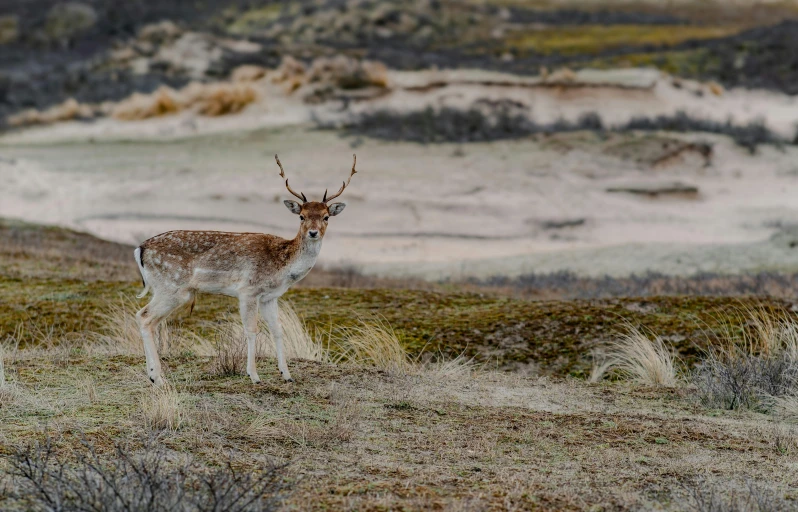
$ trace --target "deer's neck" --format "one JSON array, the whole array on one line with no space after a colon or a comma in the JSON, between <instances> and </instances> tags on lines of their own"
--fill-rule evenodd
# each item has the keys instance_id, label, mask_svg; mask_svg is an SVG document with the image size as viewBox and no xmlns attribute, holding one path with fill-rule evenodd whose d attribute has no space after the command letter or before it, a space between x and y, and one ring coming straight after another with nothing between
<instances>
[{"instance_id":1,"label":"deer's neck","mask_svg":"<svg viewBox=\"0 0 798 512\"><path fill-rule=\"evenodd\" d=\"M322 241L320 240L311 240L302 236L300 232L292 242L295 248L295 256L294 260L296 264L302 267L306 266L309 268L313 266L320 252Z\"/></svg>"}]
</instances>

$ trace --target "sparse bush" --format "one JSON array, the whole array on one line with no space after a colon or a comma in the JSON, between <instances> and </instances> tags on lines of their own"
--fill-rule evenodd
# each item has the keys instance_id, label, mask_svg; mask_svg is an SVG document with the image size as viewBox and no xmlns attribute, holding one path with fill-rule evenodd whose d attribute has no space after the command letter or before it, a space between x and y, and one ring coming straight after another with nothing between
<instances>
[{"instance_id":1,"label":"sparse bush","mask_svg":"<svg viewBox=\"0 0 798 512\"><path fill-rule=\"evenodd\" d=\"M218 329L216 335L216 351L212 373L218 376L223 377L241 375L245 372L247 353L246 341L244 337L243 329L234 327L234 323L230 322Z\"/></svg>"},{"instance_id":2,"label":"sparse bush","mask_svg":"<svg viewBox=\"0 0 798 512\"><path fill-rule=\"evenodd\" d=\"M105 511L153 512L166 511L190 512L265 511L276 510L281 503L286 486L282 477L285 467L272 465L256 471L237 469L234 465L236 459L231 453L217 468L210 468L192 460L182 461L159 446L147 444L142 451L136 452L117 444L112 453L105 455L99 453L85 439L73 459L58 452L48 436L43 442L12 448L11 453L4 456L8 464L11 481L10 500L25 510L58 511L62 512Z\"/></svg>"},{"instance_id":3,"label":"sparse bush","mask_svg":"<svg viewBox=\"0 0 798 512\"><path fill-rule=\"evenodd\" d=\"M690 508L698 512L773 512L791 510L796 510L795 504L789 502L772 490L760 484L747 480L744 485L726 485L722 486L716 483L711 483L703 479L699 479L682 485L689 498Z\"/></svg>"},{"instance_id":4,"label":"sparse bush","mask_svg":"<svg viewBox=\"0 0 798 512\"><path fill-rule=\"evenodd\" d=\"M770 131L762 120L753 121L742 125L734 125L731 119L723 122L694 118L682 110L671 116L663 115L652 118L642 117L635 117L617 130L622 131L632 130L651 131L666 131L686 133L691 132L698 132L711 133L729 136L737 144L749 150L751 154L755 153L758 146L765 144L774 145L779 147L789 142Z\"/></svg>"},{"instance_id":5,"label":"sparse bush","mask_svg":"<svg viewBox=\"0 0 798 512\"><path fill-rule=\"evenodd\" d=\"M611 344L608 358L610 362L607 367L616 369L623 375L635 382L646 385L672 387L678 383L673 355L660 337L654 336L653 341L637 328L629 326L626 334L621 335L617 341Z\"/></svg>"},{"instance_id":6,"label":"sparse bush","mask_svg":"<svg viewBox=\"0 0 798 512\"><path fill-rule=\"evenodd\" d=\"M723 340L718 343L710 345L703 360L693 373L693 381L699 390L699 397L706 406L727 409L752 409L767 412L773 409L775 398L789 397L798 393L798 326L788 317L774 317L765 311L748 310L743 313L750 319L739 333L728 327Z\"/></svg>"}]
</instances>

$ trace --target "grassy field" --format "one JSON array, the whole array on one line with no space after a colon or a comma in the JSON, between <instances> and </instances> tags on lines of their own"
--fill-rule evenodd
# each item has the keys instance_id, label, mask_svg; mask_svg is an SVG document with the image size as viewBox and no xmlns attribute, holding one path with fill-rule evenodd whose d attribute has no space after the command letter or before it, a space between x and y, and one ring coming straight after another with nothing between
<instances>
[{"instance_id":1,"label":"grassy field","mask_svg":"<svg viewBox=\"0 0 798 512\"><path fill-rule=\"evenodd\" d=\"M782 510L795 507L798 452L790 399L727 407L711 403L707 390L691 375L693 364L730 336L747 332L777 338L775 327L757 324L752 310L779 320L778 328L792 325L791 303L773 299L666 297L560 301L530 301L444 288L402 289L393 281L390 288L301 287L285 296L305 321L309 339L324 346L352 335L357 325L391 325L388 335L408 353L390 361L330 354L289 361L296 383L283 384L273 359L265 353L259 364L264 382L258 386L219 361L235 360L233 326L237 322L233 301L203 296L191 316L183 315L171 324L172 342L162 352L169 387L155 390L148 383L135 330L127 329L139 286L129 249L80 234L5 221L0 252L0 340L4 340L4 380L0 386L0 467L17 467L23 447L49 439L54 459L67 461L68 472L80 467L80 454L89 446L99 461L118 460L119 449L138 457L157 445L171 465L191 456L196 472L211 473L229 465L246 474L257 475L276 464L282 491L273 497L284 510L642 510ZM601 360L593 350L615 351L610 343L633 325L652 331L674 355L673 385L656 385L634 377L620 365L604 377L590 368ZM37 502L18 498L28 487L19 475L0 479L0 508L35 509ZM754 361L766 363L783 361L760 348ZM317 282L328 285L334 278L322 275Z\"/></svg>"}]
</instances>

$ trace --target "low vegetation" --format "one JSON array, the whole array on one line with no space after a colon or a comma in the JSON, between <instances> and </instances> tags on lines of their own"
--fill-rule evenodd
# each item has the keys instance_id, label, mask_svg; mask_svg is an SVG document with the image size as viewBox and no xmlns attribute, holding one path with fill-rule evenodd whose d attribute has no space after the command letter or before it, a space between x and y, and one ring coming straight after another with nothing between
<instances>
[{"instance_id":1,"label":"low vegetation","mask_svg":"<svg viewBox=\"0 0 798 512\"><path fill-rule=\"evenodd\" d=\"M652 118L636 117L621 125L607 126L596 112L585 114L575 121L561 120L548 124L537 124L524 108L504 102L498 104L478 103L466 110L449 107L437 109L429 107L422 111L406 112L383 110L365 113L347 122L344 129L350 134L388 140L404 140L427 144L449 142L463 143L522 138L540 134L550 134L575 131L619 132L632 131L692 133L709 133L729 136L736 143L754 153L759 145L781 146L794 143L775 134L762 122L756 121L740 125L731 121L719 122L695 118L683 111L671 116L662 115Z\"/></svg>"},{"instance_id":2,"label":"low vegetation","mask_svg":"<svg viewBox=\"0 0 798 512\"><path fill-rule=\"evenodd\" d=\"M130 250L100 246L72 232L38 231L25 225L15 228L18 249L0 259L0 335L4 383L0 387L0 508L7 510L47 509L49 499L60 500L65 511L113 499L130 503L167 493L160 504L181 496L184 510L355 509L583 509L748 510L746 503L765 503L764 511L796 508L789 486L798 465L798 434L792 425L798 406L790 387L763 395L756 388L751 404L707 401L707 390L718 389L728 395L729 384L719 378L709 389L699 377L711 366L713 351L733 345L761 360L786 361L795 353L795 315L787 301L698 297L661 297L537 302L442 290L296 288L280 310L295 383L286 385L278 375L268 330L262 325L257 345L262 384L255 386L242 374L244 342L234 300L201 296L191 316L179 316L162 328L160 349L168 385L156 389L147 381L132 297L140 287L129 261ZM56 262L68 262L77 274L96 277L73 281ZM785 384L793 375L782 366ZM96 278L117 275L122 282ZM591 362L598 365L588 380Z\"/></svg>"},{"instance_id":3,"label":"low vegetation","mask_svg":"<svg viewBox=\"0 0 798 512\"><path fill-rule=\"evenodd\" d=\"M13 448L4 457L11 478L6 491L5 510L56 510L62 512L98 510L209 512L265 512L278 509L285 492L284 466L266 465L255 472L236 468L245 455L231 453L215 468L199 463L184 453L175 452L149 439L140 447L115 443L109 453L103 453L90 441L78 437L76 443L61 436L54 438L46 431L37 440ZM76 450L69 454L63 450L64 444L74 444Z\"/></svg>"}]
</instances>

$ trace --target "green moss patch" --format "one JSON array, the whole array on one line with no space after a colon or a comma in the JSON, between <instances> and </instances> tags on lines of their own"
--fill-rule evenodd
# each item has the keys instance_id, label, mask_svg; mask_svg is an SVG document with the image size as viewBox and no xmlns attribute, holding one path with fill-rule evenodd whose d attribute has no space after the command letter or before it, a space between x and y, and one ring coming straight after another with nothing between
<instances>
[{"instance_id":1,"label":"green moss patch","mask_svg":"<svg viewBox=\"0 0 798 512\"><path fill-rule=\"evenodd\" d=\"M412 290L370 290L327 288L302 288L288 291L286 297L306 320L310 328L324 335L334 328L357 324L360 318L380 317L391 324L413 355L426 351L452 356L463 352L480 360L505 368L534 363L543 373L584 375L590 367L589 351L610 340L629 323L650 329L665 338L690 364L714 332L743 321L737 313L744 307L760 306L787 312L790 304L776 299L741 299L717 297L664 297L561 301L531 301L481 296L477 294L436 292ZM49 333L57 338L103 329L102 313L110 303L132 299L141 288L135 283L84 282L48 279L44 280L0 278L0 339L6 338L22 326L22 344L31 344ZM204 336L209 336L215 324L237 315L237 301L227 297L199 295L193 314L179 314L174 321Z\"/></svg>"}]
</instances>

